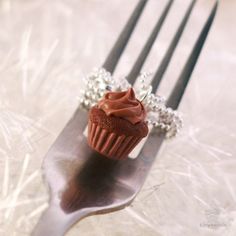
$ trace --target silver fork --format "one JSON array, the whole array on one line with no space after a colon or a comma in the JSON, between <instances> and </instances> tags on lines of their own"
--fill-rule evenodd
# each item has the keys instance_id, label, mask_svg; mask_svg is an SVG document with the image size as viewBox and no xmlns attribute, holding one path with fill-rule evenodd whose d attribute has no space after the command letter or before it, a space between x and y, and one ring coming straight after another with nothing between
<instances>
[{"instance_id":1,"label":"silver fork","mask_svg":"<svg viewBox=\"0 0 236 236\"><path fill-rule=\"evenodd\" d=\"M56 236L65 235L69 228L83 218L92 215L112 212L123 208L129 205L133 200L142 187L147 176L160 148L165 136L164 132L152 130L149 136L136 159L129 159L122 161L115 161L103 157L89 148L86 138L83 133L87 123L88 116L86 111L78 108L73 116L54 143L48 152L44 160L43 166L44 174L50 189L50 200L48 209L43 213L39 221L32 234L36 236ZM180 75L172 92L167 101L167 106L172 108L177 109L203 46L216 13L218 3L217 0L200 34ZM103 67L110 72L113 73L120 57L144 8L147 0L140 0L122 32L104 63ZM180 24L160 65L152 79L153 92L156 92L164 73L166 70L196 1L193 0L186 12ZM152 32L127 78L132 85L134 83L157 36L172 4L174 0L170 0L167 4L162 14L158 20Z\"/></svg>"}]
</instances>

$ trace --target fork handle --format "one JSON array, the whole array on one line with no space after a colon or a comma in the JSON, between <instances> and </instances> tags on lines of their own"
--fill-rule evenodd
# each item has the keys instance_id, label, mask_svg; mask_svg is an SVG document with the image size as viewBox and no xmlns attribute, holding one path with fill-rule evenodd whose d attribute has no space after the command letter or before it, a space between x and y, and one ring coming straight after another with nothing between
<instances>
[{"instance_id":1,"label":"fork handle","mask_svg":"<svg viewBox=\"0 0 236 236\"><path fill-rule=\"evenodd\" d=\"M75 214L66 214L61 210L59 206L55 205L50 205L45 211L42 215L39 221L34 229L32 233L32 236L51 236L49 235L56 236L63 236L74 223L78 221L86 215L83 211L80 211Z\"/></svg>"}]
</instances>

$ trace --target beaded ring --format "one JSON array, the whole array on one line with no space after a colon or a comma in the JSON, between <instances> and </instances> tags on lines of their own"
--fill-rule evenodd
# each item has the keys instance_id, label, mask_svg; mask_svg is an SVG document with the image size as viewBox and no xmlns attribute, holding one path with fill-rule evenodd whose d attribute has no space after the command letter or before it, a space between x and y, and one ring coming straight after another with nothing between
<instances>
[{"instance_id":1,"label":"beaded ring","mask_svg":"<svg viewBox=\"0 0 236 236\"><path fill-rule=\"evenodd\" d=\"M183 126L183 121L178 112L172 109L165 106L165 99L161 96L152 93L152 85L147 85L146 80L149 75L148 73L143 73L138 77L136 85L132 88L134 89L138 99L142 101L147 111L147 116L146 120L148 124L154 128L158 128L166 132L166 137L169 138L176 136L176 135ZM106 92L111 91L121 91L126 90L131 87L127 80L124 78L117 80L113 79L110 73L103 68L94 69L94 70L84 78L85 82L85 90L83 90L81 95L79 99L80 106L88 110L95 105L104 96Z\"/></svg>"}]
</instances>

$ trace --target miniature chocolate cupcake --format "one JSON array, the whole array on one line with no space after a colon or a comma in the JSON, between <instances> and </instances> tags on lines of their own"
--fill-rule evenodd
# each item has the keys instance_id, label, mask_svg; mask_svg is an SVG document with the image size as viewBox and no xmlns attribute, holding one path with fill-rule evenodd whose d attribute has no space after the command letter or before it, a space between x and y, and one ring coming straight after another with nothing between
<instances>
[{"instance_id":1,"label":"miniature chocolate cupcake","mask_svg":"<svg viewBox=\"0 0 236 236\"><path fill-rule=\"evenodd\" d=\"M148 135L148 127L145 121L146 112L144 107L142 103L135 98L134 90L131 87L128 91L116 92L110 92L106 93L103 99L99 101L97 105L91 108L89 113L88 134L88 142L91 147L98 152L105 156L109 158L116 159L122 159L126 158L129 154L140 141L143 138Z\"/></svg>"}]
</instances>

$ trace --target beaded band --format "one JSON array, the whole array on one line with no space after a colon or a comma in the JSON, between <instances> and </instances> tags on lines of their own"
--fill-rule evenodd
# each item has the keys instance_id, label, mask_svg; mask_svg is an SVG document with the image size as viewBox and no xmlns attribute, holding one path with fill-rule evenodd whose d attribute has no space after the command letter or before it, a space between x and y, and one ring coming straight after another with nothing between
<instances>
[{"instance_id":1,"label":"beaded band","mask_svg":"<svg viewBox=\"0 0 236 236\"><path fill-rule=\"evenodd\" d=\"M151 93L152 89L151 85L147 85L146 80L149 74L143 72L138 78L137 82L134 88L137 98L142 101L147 111L147 123L155 128L161 129L166 133L166 137L170 138L176 136L182 126L183 122L178 112L172 109L165 106L165 99L158 95ZM104 96L106 92L111 91L119 91L126 90L131 87L127 80L124 78L117 80L113 79L110 73L103 68L95 69L84 78L85 82L85 90L83 90L81 95L79 99L80 106L88 110L93 106Z\"/></svg>"}]
</instances>

